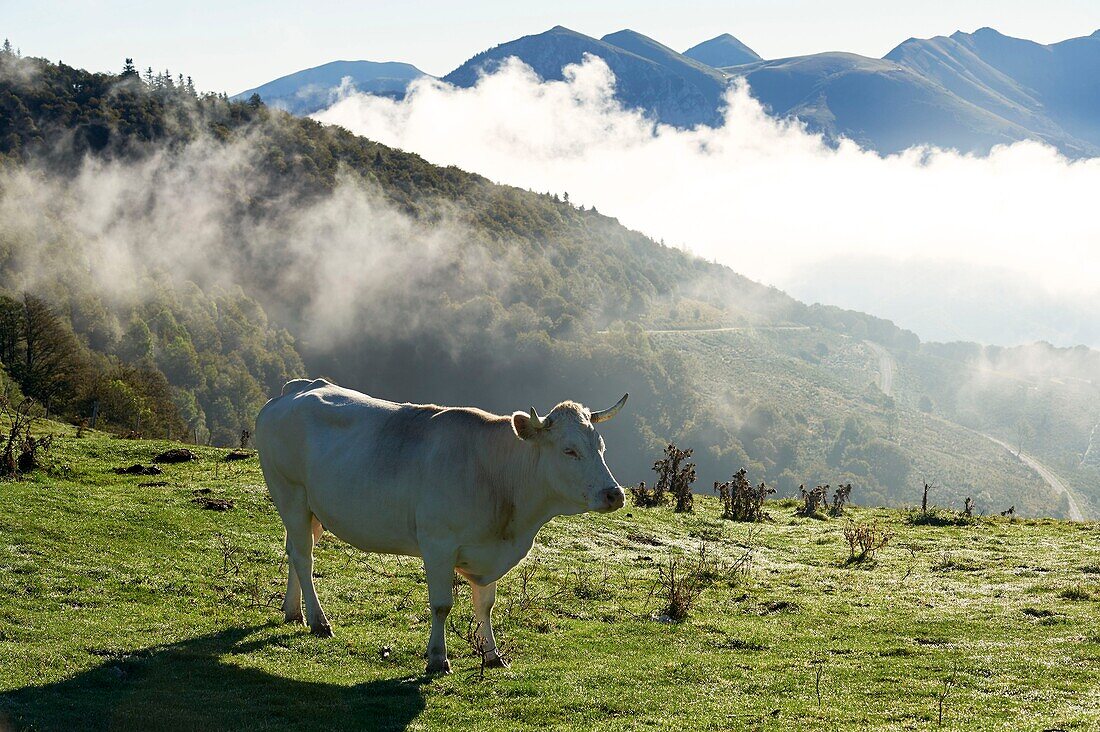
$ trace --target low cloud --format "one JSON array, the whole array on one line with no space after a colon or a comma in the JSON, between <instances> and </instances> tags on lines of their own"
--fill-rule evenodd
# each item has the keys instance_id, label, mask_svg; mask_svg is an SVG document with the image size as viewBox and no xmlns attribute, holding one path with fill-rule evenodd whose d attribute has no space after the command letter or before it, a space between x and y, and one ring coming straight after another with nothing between
<instances>
[{"instance_id":1,"label":"low cloud","mask_svg":"<svg viewBox=\"0 0 1100 732\"><path fill-rule=\"evenodd\" d=\"M1027 142L996 148L985 158L924 147L884 157L847 141L833 148L798 123L770 118L742 84L730 86L723 127L680 130L657 124L614 101L614 77L602 61L592 58L566 69L564 81L544 82L515 59L470 89L457 89L433 79L416 81L403 101L355 93L314 116L395 147L415 152L438 164L453 164L499 181L539 191L568 192L573 203L596 207L629 226L802 297L853 307L867 306L858 289L878 282L883 270L922 273L958 267L980 278L993 273L1027 285L1015 304L1027 306L1027 327L1006 332L997 326L998 303L955 298L935 280L922 283L929 299L944 298L946 314L938 321L918 319L912 309L901 305L878 312L905 326L918 325L921 336L1020 341L1045 337L1066 343L1078 338L1100 345L1100 333L1061 322L1044 322L1046 310L1100 314L1094 303L1100 293L1100 219L1094 213L1095 190L1100 189L1100 159L1069 161L1048 146ZM845 261L863 263L851 276L823 283L812 274L825 265L843 274ZM965 330L946 323L957 314Z\"/></svg>"},{"instance_id":2,"label":"low cloud","mask_svg":"<svg viewBox=\"0 0 1100 732\"><path fill-rule=\"evenodd\" d=\"M444 291L456 303L508 287L512 270L506 258L488 256L444 203L421 202L434 212L426 224L396 209L375 186L351 175L340 177L332 193L307 203L287 197L257 212L250 205L270 183L256 169L264 149L248 138L229 145L202 138L178 150L157 152L138 162L106 161L88 157L74 175L58 175L32 166L11 168L0 173L0 220L4 221L0 258L4 266L0 284L9 290L91 292L120 314L156 294L157 283L227 289L239 286L262 301L277 321L301 335L310 348L322 349L370 339L400 338L432 326L442 317L424 294ZM445 322L457 348L467 334L456 332L454 318Z\"/></svg>"}]
</instances>

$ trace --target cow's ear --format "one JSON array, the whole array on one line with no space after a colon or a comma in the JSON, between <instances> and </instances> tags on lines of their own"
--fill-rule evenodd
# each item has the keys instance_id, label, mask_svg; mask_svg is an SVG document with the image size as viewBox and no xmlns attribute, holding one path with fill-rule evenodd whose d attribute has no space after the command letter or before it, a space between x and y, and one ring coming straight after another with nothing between
<instances>
[{"instance_id":1,"label":"cow's ear","mask_svg":"<svg viewBox=\"0 0 1100 732\"><path fill-rule=\"evenodd\" d=\"M518 411L513 414L511 420L514 432L520 439L527 440L535 438L543 428L542 421L538 416L536 412L532 409L530 413L526 413Z\"/></svg>"}]
</instances>

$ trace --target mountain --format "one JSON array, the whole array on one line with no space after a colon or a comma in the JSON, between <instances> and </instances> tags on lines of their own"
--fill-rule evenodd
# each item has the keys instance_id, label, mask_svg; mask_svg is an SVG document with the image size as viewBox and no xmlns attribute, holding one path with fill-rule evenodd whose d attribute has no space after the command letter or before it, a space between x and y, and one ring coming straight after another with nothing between
<instances>
[{"instance_id":1,"label":"mountain","mask_svg":"<svg viewBox=\"0 0 1100 732\"><path fill-rule=\"evenodd\" d=\"M234 102L173 84L170 77L100 74L0 51L0 323L0 378L49 405L52 416L76 422L98 415L97 428L236 444L267 396L290 376L319 373L387 399L478 405L502 414L535 404L541 411L566 397L601 406L630 391L629 411L606 426L617 474L625 484L652 479L652 462L670 442L693 449L701 490L743 468L790 496L803 485L853 483L857 503L900 506L918 501L922 476L937 479L936 503L959 507L968 496L986 513L1014 504L1021 515L1071 515L1065 487L1043 478L1003 444L1027 442L1025 457L1051 466L1088 511L1100 497L1100 471L1081 461L1100 412L1100 354L1084 349L993 350L966 343L936 347L878 317L834 307L810 305L626 228L616 220L554 196L508 187L255 102Z\"/></svg>"},{"instance_id":2,"label":"mountain","mask_svg":"<svg viewBox=\"0 0 1100 732\"><path fill-rule=\"evenodd\" d=\"M746 79L752 95L763 103L772 114L781 117L797 117L830 139L845 137L884 153L896 152L917 144L930 144L970 151L1037 136L1034 132L953 94L938 83L895 61L874 59L847 53L824 53L759 62L726 69L731 74Z\"/></svg>"},{"instance_id":3,"label":"mountain","mask_svg":"<svg viewBox=\"0 0 1100 732\"><path fill-rule=\"evenodd\" d=\"M401 97L412 80L426 76L422 71L409 64L397 62L335 61L287 75L235 95L233 100L245 100L258 93L267 105L285 110L295 114L308 114L330 106L343 92L356 91L378 95Z\"/></svg>"},{"instance_id":4,"label":"mountain","mask_svg":"<svg viewBox=\"0 0 1100 732\"><path fill-rule=\"evenodd\" d=\"M443 78L458 87L472 87L482 73L492 73L508 57L518 58L545 80L560 80L565 65L579 63L589 54L601 58L616 76L616 97L627 107L643 110L657 120L680 127L720 124L724 91L730 78L746 78L752 92L774 116L798 118L833 141L845 137L885 154L920 145L933 145L983 154L995 145L1038 139L1073 157L1100 156L1100 37L1100 32L1048 45L1009 37L989 28L926 39L909 38L881 59L839 52L765 60L732 35L723 34L680 53L634 31L624 30L596 39L558 25L546 32L515 39L478 54ZM308 114L327 106L338 97L345 78L349 89L390 96L401 96L411 81L425 75L409 64L338 61L292 74L234 96L241 101L257 92L267 104L298 114Z\"/></svg>"},{"instance_id":5,"label":"mountain","mask_svg":"<svg viewBox=\"0 0 1100 732\"><path fill-rule=\"evenodd\" d=\"M704 124L717 124L721 118L719 111L727 80L724 74L674 51L647 37L629 30L617 32L598 40L558 25L543 33L524 37L497 46L475 56L444 77L444 81L460 87L472 87L482 73L491 73L508 57L516 57L532 68L542 79L561 80L563 66L582 62L586 54L601 58L616 76L616 97L626 106L647 111L661 122L682 127Z\"/></svg>"},{"instance_id":6,"label":"mountain","mask_svg":"<svg viewBox=\"0 0 1100 732\"><path fill-rule=\"evenodd\" d=\"M732 35L725 33L695 46L685 51L683 55L714 68L731 67L763 60L757 53Z\"/></svg>"},{"instance_id":7,"label":"mountain","mask_svg":"<svg viewBox=\"0 0 1100 732\"><path fill-rule=\"evenodd\" d=\"M1037 137L1053 141L1071 152L1093 155L1100 154L1100 67L1100 31L1088 36L1046 45L1006 36L990 28L983 28L971 34L957 32L948 37L906 40L884 57L899 63L938 83L955 95L1026 128Z\"/></svg>"}]
</instances>

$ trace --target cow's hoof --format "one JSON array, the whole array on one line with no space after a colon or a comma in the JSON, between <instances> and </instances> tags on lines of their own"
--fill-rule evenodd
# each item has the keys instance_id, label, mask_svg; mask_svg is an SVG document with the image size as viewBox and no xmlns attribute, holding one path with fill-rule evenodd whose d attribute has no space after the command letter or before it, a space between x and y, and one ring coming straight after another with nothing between
<instances>
[{"instance_id":1,"label":"cow's hoof","mask_svg":"<svg viewBox=\"0 0 1100 732\"><path fill-rule=\"evenodd\" d=\"M320 638L330 638L334 635L331 627L328 623L324 623L311 627L311 634Z\"/></svg>"},{"instance_id":2,"label":"cow's hoof","mask_svg":"<svg viewBox=\"0 0 1100 732\"><path fill-rule=\"evenodd\" d=\"M445 659L429 660L426 669L426 675L447 674L451 674L451 667L448 659L444 658Z\"/></svg>"},{"instance_id":3,"label":"cow's hoof","mask_svg":"<svg viewBox=\"0 0 1100 732\"><path fill-rule=\"evenodd\" d=\"M284 615L284 623L290 625L305 625L305 621L303 616L299 614L300 615Z\"/></svg>"},{"instance_id":4,"label":"cow's hoof","mask_svg":"<svg viewBox=\"0 0 1100 732\"><path fill-rule=\"evenodd\" d=\"M509 661L503 656L494 653L488 656L485 661L485 666L488 668L508 668L510 665Z\"/></svg>"}]
</instances>

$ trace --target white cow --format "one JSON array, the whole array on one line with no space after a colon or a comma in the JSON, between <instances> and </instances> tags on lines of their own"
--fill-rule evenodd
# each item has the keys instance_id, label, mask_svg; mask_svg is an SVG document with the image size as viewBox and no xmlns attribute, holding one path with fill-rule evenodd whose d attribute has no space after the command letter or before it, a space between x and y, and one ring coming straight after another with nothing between
<instances>
[{"instance_id":1,"label":"white cow","mask_svg":"<svg viewBox=\"0 0 1100 732\"><path fill-rule=\"evenodd\" d=\"M540 528L555 516L593 511L610 512L622 507L626 496L604 461L604 443L592 425L615 416L628 396L606 411L592 412L575 402L561 402L543 419L533 409L503 417L475 409L392 403L335 385L323 379L288 381L280 396L268 402L257 416L255 438L266 483L286 529L286 547L290 568L283 609L287 622L303 623L302 602L304 592L305 619L315 635L331 637L332 631L313 584L313 547L325 529L352 545L365 551L423 557L432 616L427 672L449 672L444 622L452 606L452 582L456 570L471 583L474 612L486 644L487 660L494 665L506 664L497 647L491 623L496 582L527 555Z\"/></svg>"}]
</instances>

